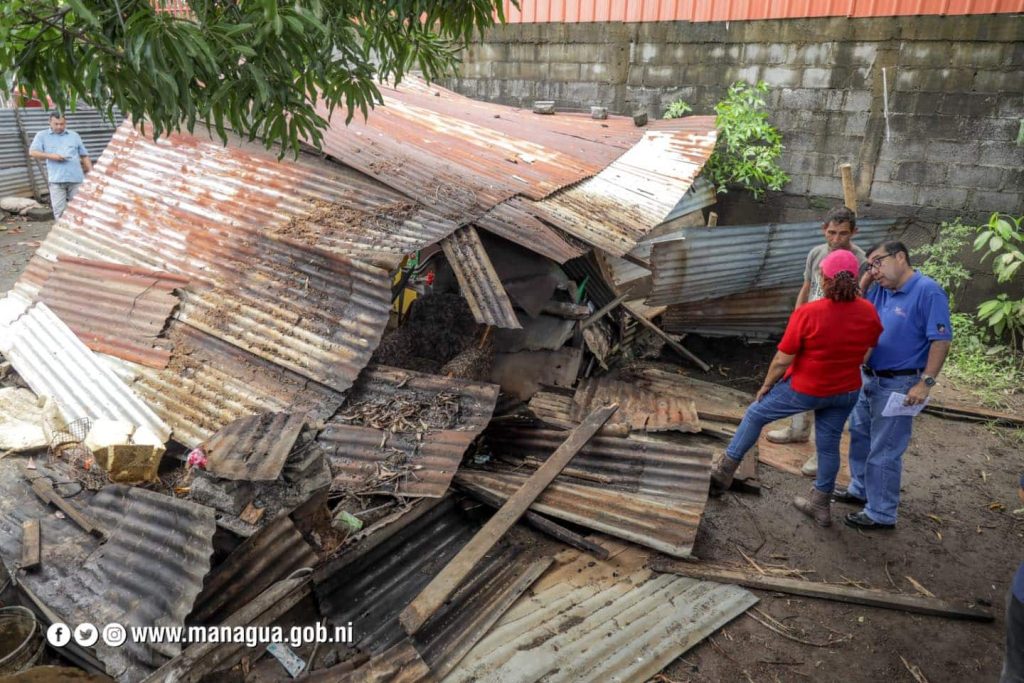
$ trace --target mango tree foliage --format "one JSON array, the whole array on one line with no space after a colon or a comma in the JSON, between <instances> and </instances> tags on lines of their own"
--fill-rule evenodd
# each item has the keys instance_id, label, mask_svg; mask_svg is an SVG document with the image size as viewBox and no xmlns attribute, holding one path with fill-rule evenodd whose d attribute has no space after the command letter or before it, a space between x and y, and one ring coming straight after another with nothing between
<instances>
[{"instance_id":1,"label":"mango tree foliage","mask_svg":"<svg viewBox=\"0 0 1024 683\"><path fill-rule=\"evenodd\" d=\"M226 128L270 146L279 144L283 153L298 152L301 139L319 148L327 121L316 110L318 98L331 114L339 106L347 111L346 123L358 111L367 116L370 108L381 102L380 82L398 83L409 71L417 68L429 82L452 73L460 51L475 33L503 20L500 1L485 0L186 0L188 12L161 12L161 0L1 0L0 5L0 89L8 97L20 92L51 100L60 111L85 103L111 115L115 106L138 124L148 120L147 130L156 137L170 131L205 125L226 141Z\"/></svg>"}]
</instances>

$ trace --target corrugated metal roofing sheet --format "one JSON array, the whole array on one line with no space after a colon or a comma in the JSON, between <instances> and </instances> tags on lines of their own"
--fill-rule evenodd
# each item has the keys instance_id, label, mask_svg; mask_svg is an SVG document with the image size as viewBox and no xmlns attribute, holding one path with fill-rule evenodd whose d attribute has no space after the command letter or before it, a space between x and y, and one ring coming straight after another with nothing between
<instances>
[{"instance_id":1,"label":"corrugated metal roofing sheet","mask_svg":"<svg viewBox=\"0 0 1024 683\"><path fill-rule=\"evenodd\" d=\"M699 301L753 290L785 286L799 287L803 280L803 267L810 249L820 243L821 222L792 223L704 228L688 228L650 240L653 244L651 260L654 271L652 292L646 303L653 306ZM898 221L894 219L866 219L857 221L857 244L869 245L883 239Z\"/></svg>"},{"instance_id":2,"label":"corrugated metal roofing sheet","mask_svg":"<svg viewBox=\"0 0 1024 683\"><path fill-rule=\"evenodd\" d=\"M39 297L90 349L160 369L166 366L170 358L170 349L159 346L158 339L179 302L173 291L188 285L188 278L160 271L65 256L58 259L39 293Z\"/></svg>"},{"instance_id":3,"label":"corrugated metal roofing sheet","mask_svg":"<svg viewBox=\"0 0 1024 683\"><path fill-rule=\"evenodd\" d=\"M792 312L795 299L794 288L788 287L761 289L725 297L669 306L662 318L662 327L666 332L678 334L691 332L707 336L734 336L758 339L772 338L782 334Z\"/></svg>"},{"instance_id":4,"label":"corrugated metal roofing sheet","mask_svg":"<svg viewBox=\"0 0 1024 683\"><path fill-rule=\"evenodd\" d=\"M575 186L537 203L540 217L576 237L615 256L626 254L652 229L663 222L690 188L714 149L717 135L713 117L694 116L678 119L657 121L647 128L641 140L597 175Z\"/></svg>"},{"instance_id":5,"label":"corrugated metal roofing sheet","mask_svg":"<svg viewBox=\"0 0 1024 683\"><path fill-rule=\"evenodd\" d=\"M208 458L206 470L222 478L251 481L272 481L277 479L288 456L306 422L306 416L299 414L277 413L268 412L241 418L228 424L206 441L204 448Z\"/></svg>"},{"instance_id":6,"label":"corrugated metal roofing sheet","mask_svg":"<svg viewBox=\"0 0 1024 683\"><path fill-rule=\"evenodd\" d=\"M467 448L489 422L497 401L498 389L496 385L443 377L383 366L373 366L364 371L336 415L327 423L317 439L328 456L336 489L360 490L367 487L394 495L440 497L446 492Z\"/></svg>"},{"instance_id":7,"label":"corrugated metal roofing sheet","mask_svg":"<svg viewBox=\"0 0 1024 683\"><path fill-rule=\"evenodd\" d=\"M647 391L644 387L605 376L581 380L573 400L572 419L581 423L587 414L600 405L605 405L615 402L620 408L606 425L623 424L635 431L661 431L674 430L682 432L697 432L700 428L694 400Z\"/></svg>"},{"instance_id":8,"label":"corrugated metal roofing sheet","mask_svg":"<svg viewBox=\"0 0 1024 683\"><path fill-rule=\"evenodd\" d=\"M580 422L573 417L573 408L574 404L572 396L553 392L542 391L535 394L528 402L528 407L531 413L539 420L544 423L558 428L567 430L575 428Z\"/></svg>"},{"instance_id":9,"label":"corrugated metal roofing sheet","mask_svg":"<svg viewBox=\"0 0 1024 683\"><path fill-rule=\"evenodd\" d=\"M239 418L263 412L285 412L307 415L311 421L327 420L343 402L342 394L244 350L176 321L171 321L167 336L175 348L170 366L160 370L116 360L119 372L150 407L173 428L174 439L189 447L199 446L223 426Z\"/></svg>"},{"instance_id":10,"label":"corrugated metal roofing sheet","mask_svg":"<svg viewBox=\"0 0 1024 683\"><path fill-rule=\"evenodd\" d=\"M445 255L454 272L475 319L478 323L504 328L517 329L521 327L510 300L474 227L467 225L440 241Z\"/></svg>"},{"instance_id":11,"label":"corrugated metal roofing sheet","mask_svg":"<svg viewBox=\"0 0 1024 683\"><path fill-rule=\"evenodd\" d=\"M319 559L312 547L307 543L288 515L280 515L242 543L207 575L202 592L196 599L190 622L205 624L219 624L276 582L286 578L302 567L315 567Z\"/></svg>"},{"instance_id":12,"label":"corrugated metal roofing sheet","mask_svg":"<svg viewBox=\"0 0 1024 683\"><path fill-rule=\"evenodd\" d=\"M701 419L739 423L746 409L753 400L754 395L679 373L678 371L646 364L638 364L623 369L618 377L633 382L655 393L692 399L696 402L698 414Z\"/></svg>"},{"instance_id":13,"label":"corrugated metal roofing sheet","mask_svg":"<svg viewBox=\"0 0 1024 683\"><path fill-rule=\"evenodd\" d=\"M22 520L41 519L44 559L39 569L18 578L67 624L92 623L100 626L114 621L126 627L181 626L202 586L203 578L209 570L215 522L212 509L136 487L109 485L88 499L89 493L76 495L69 501L91 517L110 535L103 544L67 519L59 519L31 492L31 488L18 471L18 463L8 459L0 463L0 555L11 571L10 561L20 555ZM144 644L129 640L121 648L109 648L101 639L94 648L110 675L122 681L136 681L181 649L180 643Z\"/></svg>"},{"instance_id":14,"label":"corrugated metal roofing sheet","mask_svg":"<svg viewBox=\"0 0 1024 683\"><path fill-rule=\"evenodd\" d=\"M532 506L533 510L575 523L677 556L689 555L708 494L712 450L705 448L631 435L627 438L596 436L569 463L573 471L586 472L590 477L559 475ZM565 431L509 426L497 426L488 433L488 442L495 453L537 461L544 461L566 438ZM460 485L481 488L506 499L526 480L525 472L487 471L463 468L455 477Z\"/></svg>"},{"instance_id":15,"label":"corrugated metal roofing sheet","mask_svg":"<svg viewBox=\"0 0 1024 683\"><path fill-rule=\"evenodd\" d=\"M875 17L909 15L940 15L947 16L998 13L1024 13L1024 0L915 0L911 2L904 0L775 0L771 2L735 2L731 0L680 0L673 2L658 0L639 0L632 2L620 2L616 0L597 0L593 2L579 2L568 0L519 0L518 7L509 0L502 0L507 23L527 23L644 22L673 21L705 22L803 18L831 16L852 17Z\"/></svg>"},{"instance_id":16,"label":"corrugated metal roofing sheet","mask_svg":"<svg viewBox=\"0 0 1024 683\"><path fill-rule=\"evenodd\" d=\"M569 243L552 228L542 222L529 211L528 200L518 197L514 197L498 205L477 220L475 224L479 227L549 258L559 263L581 256L585 251Z\"/></svg>"},{"instance_id":17,"label":"corrugated metal roofing sheet","mask_svg":"<svg viewBox=\"0 0 1024 683\"><path fill-rule=\"evenodd\" d=\"M360 558L317 580L316 595L321 611L335 624L353 626L355 650L379 656L400 643L410 642L435 674L443 675L459 660L542 571L550 562L518 544L502 542L476 566L472 577L460 585L449 601L412 638L408 638L397 617L400 613L476 533L478 527L451 499L447 499ZM320 680L335 680L327 669ZM354 680L365 680L357 675Z\"/></svg>"},{"instance_id":18,"label":"corrugated metal roofing sheet","mask_svg":"<svg viewBox=\"0 0 1024 683\"><path fill-rule=\"evenodd\" d=\"M529 683L553 683L585 681L647 681L669 663L757 602L756 596L739 587L658 575L622 562L617 558L601 563L584 554L566 550L565 560L548 571L495 625L443 682L464 683L479 681Z\"/></svg>"},{"instance_id":19,"label":"corrugated metal roofing sheet","mask_svg":"<svg viewBox=\"0 0 1024 683\"><path fill-rule=\"evenodd\" d=\"M67 421L85 417L126 421L135 425L147 427L164 442L170 437L171 429L135 392L75 336L74 332L43 303L36 303L7 327L0 329L0 350L38 396L53 396Z\"/></svg>"}]
</instances>

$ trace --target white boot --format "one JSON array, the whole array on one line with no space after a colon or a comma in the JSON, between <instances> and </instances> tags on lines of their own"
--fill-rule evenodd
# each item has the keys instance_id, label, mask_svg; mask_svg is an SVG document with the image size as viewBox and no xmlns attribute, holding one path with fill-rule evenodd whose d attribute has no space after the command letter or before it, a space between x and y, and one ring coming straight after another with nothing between
<instances>
[{"instance_id":1,"label":"white boot","mask_svg":"<svg viewBox=\"0 0 1024 683\"><path fill-rule=\"evenodd\" d=\"M813 412L806 412L797 414L792 416L790 426L783 429L770 431L765 435L768 441L779 444L792 443L804 443L809 440L811 431Z\"/></svg>"}]
</instances>

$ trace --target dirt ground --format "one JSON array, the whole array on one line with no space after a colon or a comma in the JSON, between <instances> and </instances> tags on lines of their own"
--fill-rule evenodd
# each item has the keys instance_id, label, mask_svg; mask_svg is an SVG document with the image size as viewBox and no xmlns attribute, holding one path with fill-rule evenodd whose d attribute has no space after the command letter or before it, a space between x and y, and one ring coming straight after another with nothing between
<instances>
[{"instance_id":1,"label":"dirt ground","mask_svg":"<svg viewBox=\"0 0 1024 683\"><path fill-rule=\"evenodd\" d=\"M759 464L762 496L731 494L709 502L693 552L704 560L749 566L740 549L755 562L812 571L806 578L832 582L855 581L871 587L915 594L912 578L940 598L961 605L989 606L996 617L993 623L968 622L754 591L761 601L756 607L791 628L804 640L822 644L831 637L842 641L826 648L787 640L744 614L665 669L660 681L914 681L902 659L919 668L928 681L998 681L1003 652L1005 596L1018 565L1024 558L1024 514L1018 514L1017 480L1024 467L1024 431L949 420L926 414L916 418L913 442L904 457L901 506L895 531L863 533L842 525L842 516L855 507L835 505L832 528L820 529L791 506L792 497L809 491L812 481ZM716 381L752 391L759 385L774 349L770 346L748 347L735 343L702 346L694 339L690 347L716 366Z\"/></svg>"},{"instance_id":2,"label":"dirt ground","mask_svg":"<svg viewBox=\"0 0 1024 683\"><path fill-rule=\"evenodd\" d=\"M939 597L958 604L989 606L997 617L993 623L965 622L755 591L761 601L756 607L794 630L803 640L821 643L831 638L840 642L821 648L784 638L744 614L673 662L656 681L914 681L906 666L918 666L928 681L996 681L1001 667L1004 627L1004 600L1013 575L1024 554L1024 514L1012 514L1021 506L1016 497L1017 477L1024 469L1024 432L921 415L916 421L914 440L904 460L903 499L897 528L891 532L861 533L843 526L840 516L852 508L836 506L833 528L819 529L790 505L793 496L808 491L811 481L759 465L762 496L730 494L709 502L694 551L702 560L746 564L740 549L758 564L784 565L810 572L807 578L835 582L848 580L914 595L911 577ZM754 390L759 384L774 348L719 341L704 343L693 338L686 345L715 366L710 379L739 389ZM10 288L51 224L10 218L0 221L0 293Z\"/></svg>"}]
</instances>

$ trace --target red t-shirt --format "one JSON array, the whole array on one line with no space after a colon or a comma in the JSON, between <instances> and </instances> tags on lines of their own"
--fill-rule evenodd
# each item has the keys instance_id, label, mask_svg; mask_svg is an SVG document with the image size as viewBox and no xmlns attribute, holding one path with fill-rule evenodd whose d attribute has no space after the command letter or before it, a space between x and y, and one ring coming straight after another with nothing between
<instances>
[{"instance_id":1,"label":"red t-shirt","mask_svg":"<svg viewBox=\"0 0 1024 683\"><path fill-rule=\"evenodd\" d=\"M862 298L849 302L837 302L827 299L821 299L801 306L791 315L784 335L777 350L796 357L783 378L791 378L791 386L795 391L814 396L823 397L856 390L861 386L860 366L868 349L874 347L883 329L874 305Z\"/></svg>"}]
</instances>

